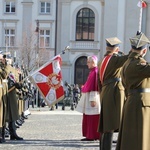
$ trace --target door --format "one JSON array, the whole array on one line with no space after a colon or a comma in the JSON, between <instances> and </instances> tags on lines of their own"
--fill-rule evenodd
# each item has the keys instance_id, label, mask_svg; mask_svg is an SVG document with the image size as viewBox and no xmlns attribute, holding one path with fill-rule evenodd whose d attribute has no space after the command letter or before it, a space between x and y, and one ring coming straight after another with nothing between
<instances>
[{"instance_id":1,"label":"door","mask_svg":"<svg viewBox=\"0 0 150 150\"><path fill-rule=\"evenodd\" d=\"M77 83L80 87L82 85L86 82L89 72L89 70L87 66L87 57L85 56L81 56L83 57L78 58L75 63L75 79L74 80L76 85Z\"/></svg>"}]
</instances>

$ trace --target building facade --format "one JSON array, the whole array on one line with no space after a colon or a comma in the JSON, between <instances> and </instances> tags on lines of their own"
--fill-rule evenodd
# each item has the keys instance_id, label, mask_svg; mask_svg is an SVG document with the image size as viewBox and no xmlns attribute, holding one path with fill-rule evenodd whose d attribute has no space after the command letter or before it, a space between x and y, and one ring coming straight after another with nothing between
<instances>
[{"instance_id":1,"label":"building facade","mask_svg":"<svg viewBox=\"0 0 150 150\"><path fill-rule=\"evenodd\" d=\"M114 1L106 0L58 0L58 21L57 30L58 28L57 37L57 51L62 50L66 45L70 45L70 51L63 56L63 75L64 79L68 81L68 82L80 84L80 85L84 83L88 73L88 70L86 66L85 58L89 55L97 55L100 61L105 53L105 38L112 37L118 37L122 42L120 48L123 52L127 54L131 48L130 49L130 45L129 38L134 36L139 29L143 32L150 38L150 1L148 0L146 1L147 7L142 9L142 17L141 14L141 9L137 5L139 1L137 0L132 1L128 0L118 0Z\"/></svg>"},{"instance_id":2,"label":"building facade","mask_svg":"<svg viewBox=\"0 0 150 150\"><path fill-rule=\"evenodd\" d=\"M131 0L118 0L114 1L106 0L2 0L0 7L0 50L7 52L8 51L15 57L17 62L22 63L22 60L25 59L28 67L36 63L38 66L44 63L54 56L60 53L66 46L70 46L70 50L61 56L63 61L62 68L63 80L71 84L77 84L82 85L86 80L89 71L86 65L86 57L89 55L97 55L100 61L105 53L105 38L117 36L122 42L120 49L125 53L128 53L130 49L130 45L129 38L133 36L139 30L141 21L141 29L150 39L150 0L145 0L147 7L143 9L141 17L141 9L137 5L139 1L137 0L129 1ZM27 53L30 59L26 59L26 55Z\"/></svg>"},{"instance_id":3,"label":"building facade","mask_svg":"<svg viewBox=\"0 0 150 150\"><path fill-rule=\"evenodd\" d=\"M39 63L38 66L45 62L54 56L55 50L55 36L56 8L56 1L54 0L2 0L0 7L1 11L0 12L0 49L5 52L9 52L13 55L11 56L16 57L16 59L17 63L21 64L23 63L27 64L28 68L35 69L35 68L34 64ZM24 60L23 62L21 61Z\"/></svg>"}]
</instances>

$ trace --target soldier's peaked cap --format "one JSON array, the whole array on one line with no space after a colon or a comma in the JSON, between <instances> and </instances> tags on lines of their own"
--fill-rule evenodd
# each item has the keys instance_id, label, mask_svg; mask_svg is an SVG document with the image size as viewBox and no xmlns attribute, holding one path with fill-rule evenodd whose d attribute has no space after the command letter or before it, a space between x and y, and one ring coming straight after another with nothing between
<instances>
[{"instance_id":1,"label":"soldier's peaked cap","mask_svg":"<svg viewBox=\"0 0 150 150\"><path fill-rule=\"evenodd\" d=\"M150 45L150 42L148 38L146 37L144 33L137 33L137 35L135 37L131 38L130 37L130 42L133 49L140 50L141 50L147 46L149 43Z\"/></svg>"},{"instance_id":2,"label":"soldier's peaked cap","mask_svg":"<svg viewBox=\"0 0 150 150\"><path fill-rule=\"evenodd\" d=\"M106 38L106 45L109 47L116 47L122 42L116 37L112 37L110 38Z\"/></svg>"}]
</instances>

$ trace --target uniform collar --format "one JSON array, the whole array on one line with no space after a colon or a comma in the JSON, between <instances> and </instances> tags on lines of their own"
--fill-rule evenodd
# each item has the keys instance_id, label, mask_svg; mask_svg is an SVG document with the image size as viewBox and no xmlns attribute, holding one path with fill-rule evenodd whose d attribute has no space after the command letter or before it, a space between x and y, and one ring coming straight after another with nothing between
<instances>
[{"instance_id":1,"label":"uniform collar","mask_svg":"<svg viewBox=\"0 0 150 150\"><path fill-rule=\"evenodd\" d=\"M135 52L131 52L129 56L129 58L141 58L141 55Z\"/></svg>"},{"instance_id":2,"label":"uniform collar","mask_svg":"<svg viewBox=\"0 0 150 150\"><path fill-rule=\"evenodd\" d=\"M115 53L113 53L109 51L107 51L104 56L111 55L116 56L119 55L114 52Z\"/></svg>"}]
</instances>

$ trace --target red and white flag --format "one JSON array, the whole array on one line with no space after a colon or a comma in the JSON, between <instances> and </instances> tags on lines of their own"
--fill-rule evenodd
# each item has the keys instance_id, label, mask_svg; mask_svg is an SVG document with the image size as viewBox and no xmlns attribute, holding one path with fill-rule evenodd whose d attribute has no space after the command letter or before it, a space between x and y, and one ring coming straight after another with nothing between
<instances>
[{"instance_id":1,"label":"red and white flag","mask_svg":"<svg viewBox=\"0 0 150 150\"><path fill-rule=\"evenodd\" d=\"M141 8L146 8L147 6L146 2L141 0L141 1L138 2L137 6Z\"/></svg>"},{"instance_id":2,"label":"red and white flag","mask_svg":"<svg viewBox=\"0 0 150 150\"><path fill-rule=\"evenodd\" d=\"M61 68L61 64L62 60L60 56L61 55L58 55L56 56L50 60L50 62L44 65L39 69L32 74L31 77L32 80L35 85L39 90L46 102L48 106L51 106L58 102L64 98L64 92L62 79Z\"/></svg>"}]
</instances>

